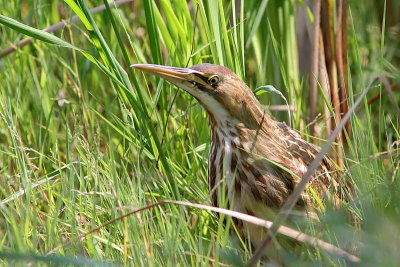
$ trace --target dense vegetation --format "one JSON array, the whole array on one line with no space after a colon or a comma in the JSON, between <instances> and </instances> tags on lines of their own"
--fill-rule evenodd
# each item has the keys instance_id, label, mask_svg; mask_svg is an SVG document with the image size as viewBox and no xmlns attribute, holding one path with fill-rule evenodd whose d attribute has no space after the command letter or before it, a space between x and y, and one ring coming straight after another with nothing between
<instances>
[{"instance_id":1,"label":"dense vegetation","mask_svg":"<svg viewBox=\"0 0 400 267\"><path fill-rule=\"evenodd\" d=\"M251 255L251 248L232 237L223 222L225 218L204 210L167 204L151 208L112 222L80 239L80 235L128 212L162 200L179 200L210 205L207 182L207 162L209 146L209 135L206 115L194 99L165 82L132 70L129 65L138 61L182 67L204 62L211 62L229 67L245 80L252 89L268 84L274 85L287 98L292 115L290 123L286 103L281 97L270 94L258 95L260 100L278 120L287 121L308 140L323 145L332 129L326 130L332 117L336 119L334 105L324 93L323 84L319 79L315 119L309 105L311 65L311 28L316 17L312 5L292 0L251 0L241 1L187 0L134 1L90 15L89 9L102 5L104 1L0 1L0 51L17 43L27 34L41 40L0 57L0 264L34 262L41 264L53 262L78 265L135 264L141 266L200 266L233 264L242 265ZM334 146L331 153L338 156L342 153L344 176L354 183L355 199L338 212L328 206L320 216L320 224L299 221L298 230L331 243L360 257L364 265L394 265L400 261L398 250L400 231L400 158L400 96L397 90L400 82L400 5L395 1L350 1L347 11L347 46L345 51L349 108L365 90L370 90L351 118L347 133ZM345 265L345 260L304 244L298 252L280 251L286 263L313 263ZM39 30L78 14L82 21L66 21L65 26L49 35ZM346 223L346 210L350 210L360 218L360 225L356 227Z\"/></svg>"}]
</instances>

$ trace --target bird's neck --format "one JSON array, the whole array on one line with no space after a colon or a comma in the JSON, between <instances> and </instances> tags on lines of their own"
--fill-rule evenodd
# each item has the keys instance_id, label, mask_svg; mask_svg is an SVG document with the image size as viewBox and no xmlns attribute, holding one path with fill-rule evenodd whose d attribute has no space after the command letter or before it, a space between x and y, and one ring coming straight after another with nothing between
<instances>
[{"instance_id":1,"label":"bird's neck","mask_svg":"<svg viewBox=\"0 0 400 267\"><path fill-rule=\"evenodd\" d=\"M240 141L239 134L240 134L237 125L237 123L230 121L225 121L218 124L211 125L211 138L212 144L222 144L228 142L233 146L239 146Z\"/></svg>"},{"instance_id":2,"label":"bird's neck","mask_svg":"<svg viewBox=\"0 0 400 267\"><path fill-rule=\"evenodd\" d=\"M208 173L211 198L214 205L218 204L217 195L218 197L217 190L222 180L226 181L227 188L232 188L233 178L237 162L240 144L239 132L234 122L228 121L221 122L219 124L211 122L211 146L209 158L209 168Z\"/></svg>"},{"instance_id":3,"label":"bird's neck","mask_svg":"<svg viewBox=\"0 0 400 267\"><path fill-rule=\"evenodd\" d=\"M254 115L254 123L245 123L233 117L227 116L220 116L216 118L209 113L208 114L209 123L211 128L211 141L212 145L217 147L222 145L232 147L232 150L239 149L250 150L250 147L256 143L259 135L263 132L273 131L277 127L275 122L268 114L261 110L257 110Z\"/></svg>"}]
</instances>

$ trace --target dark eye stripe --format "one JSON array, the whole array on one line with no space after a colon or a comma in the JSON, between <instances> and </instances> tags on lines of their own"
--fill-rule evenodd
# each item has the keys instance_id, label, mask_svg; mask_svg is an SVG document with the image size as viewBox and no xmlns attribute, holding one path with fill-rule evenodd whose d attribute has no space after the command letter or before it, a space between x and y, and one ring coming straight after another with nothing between
<instances>
[{"instance_id":1,"label":"dark eye stripe","mask_svg":"<svg viewBox=\"0 0 400 267\"><path fill-rule=\"evenodd\" d=\"M212 90L201 84L196 82L193 82L193 83L198 89L211 95L216 95L216 94L215 90Z\"/></svg>"},{"instance_id":2,"label":"dark eye stripe","mask_svg":"<svg viewBox=\"0 0 400 267\"><path fill-rule=\"evenodd\" d=\"M195 73L195 75L206 83L208 83L208 78L205 77L197 73Z\"/></svg>"},{"instance_id":3,"label":"dark eye stripe","mask_svg":"<svg viewBox=\"0 0 400 267\"><path fill-rule=\"evenodd\" d=\"M211 91L203 85L198 83L195 83L195 84L200 90L208 92Z\"/></svg>"},{"instance_id":4,"label":"dark eye stripe","mask_svg":"<svg viewBox=\"0 0 400 267\"><path fill-rule=\"evenodd\" d=\"M197 82L193 81L192 83L196 86L201 90L207 92L207 93L215 95L215 94L214 90L210 90L210 88L208 88L201 84ZM195 73L195 75L206 83L209 84L209 78L203 76L199 74ZM218 83L211 85L213 88L217 88L216 87Z\"/></svg>"}]
</instances>

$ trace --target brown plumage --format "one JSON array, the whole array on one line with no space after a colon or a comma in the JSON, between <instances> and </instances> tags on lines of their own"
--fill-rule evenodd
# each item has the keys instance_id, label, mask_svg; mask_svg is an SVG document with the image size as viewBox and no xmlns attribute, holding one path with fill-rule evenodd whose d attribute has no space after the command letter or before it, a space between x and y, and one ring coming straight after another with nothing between
<instances>
[{"instance_id":1,"label":"brown plumage","mask_svg":"<svg viewBox=\"0 0 400 267\"><path fill-rule=\"evenodd\" d=\"M231 208L237 211L271 220L274 212L281 207L303 175L318 152L320 148L303 140L300 135L285 124L274 120L271 116L267 114L246 84L234 73L226 67L212 64L202 64L193 66L189 68L178 68L147 64L134 64L134 68L163 78L183 89L197 99L207 112L211 129L211 145L208 176L210 193L213 204L219 207L225 195ZM329 198L335 205L339 205L347 196L348 190L344 182L339 182L339 173L333 166L331 160L326 157L315 174L310 185L297 204L297 209L311 212L320 209L319 204ZM255 247L263 239L262 228L238 222L238 227L242 234L249 237ZM313 196L309 195L309 191L313 191Z\"/></svg>"}]
</instances>

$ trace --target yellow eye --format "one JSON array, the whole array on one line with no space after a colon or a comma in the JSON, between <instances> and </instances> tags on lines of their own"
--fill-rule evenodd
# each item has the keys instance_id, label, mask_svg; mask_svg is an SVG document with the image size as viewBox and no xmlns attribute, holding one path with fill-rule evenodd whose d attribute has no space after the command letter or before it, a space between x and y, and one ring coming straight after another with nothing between
<instances>
[{"instance_id":1,"label":"yellow eye","mask_svg":"<svg viewBox=\"0 0 400 267\"><path fill-rule=\"evenodd\" d=\"M212 76L208 79L209 84L212 85L216 85L220 80L218 76L216 75Z\"/></svg>"}]
</instances>

